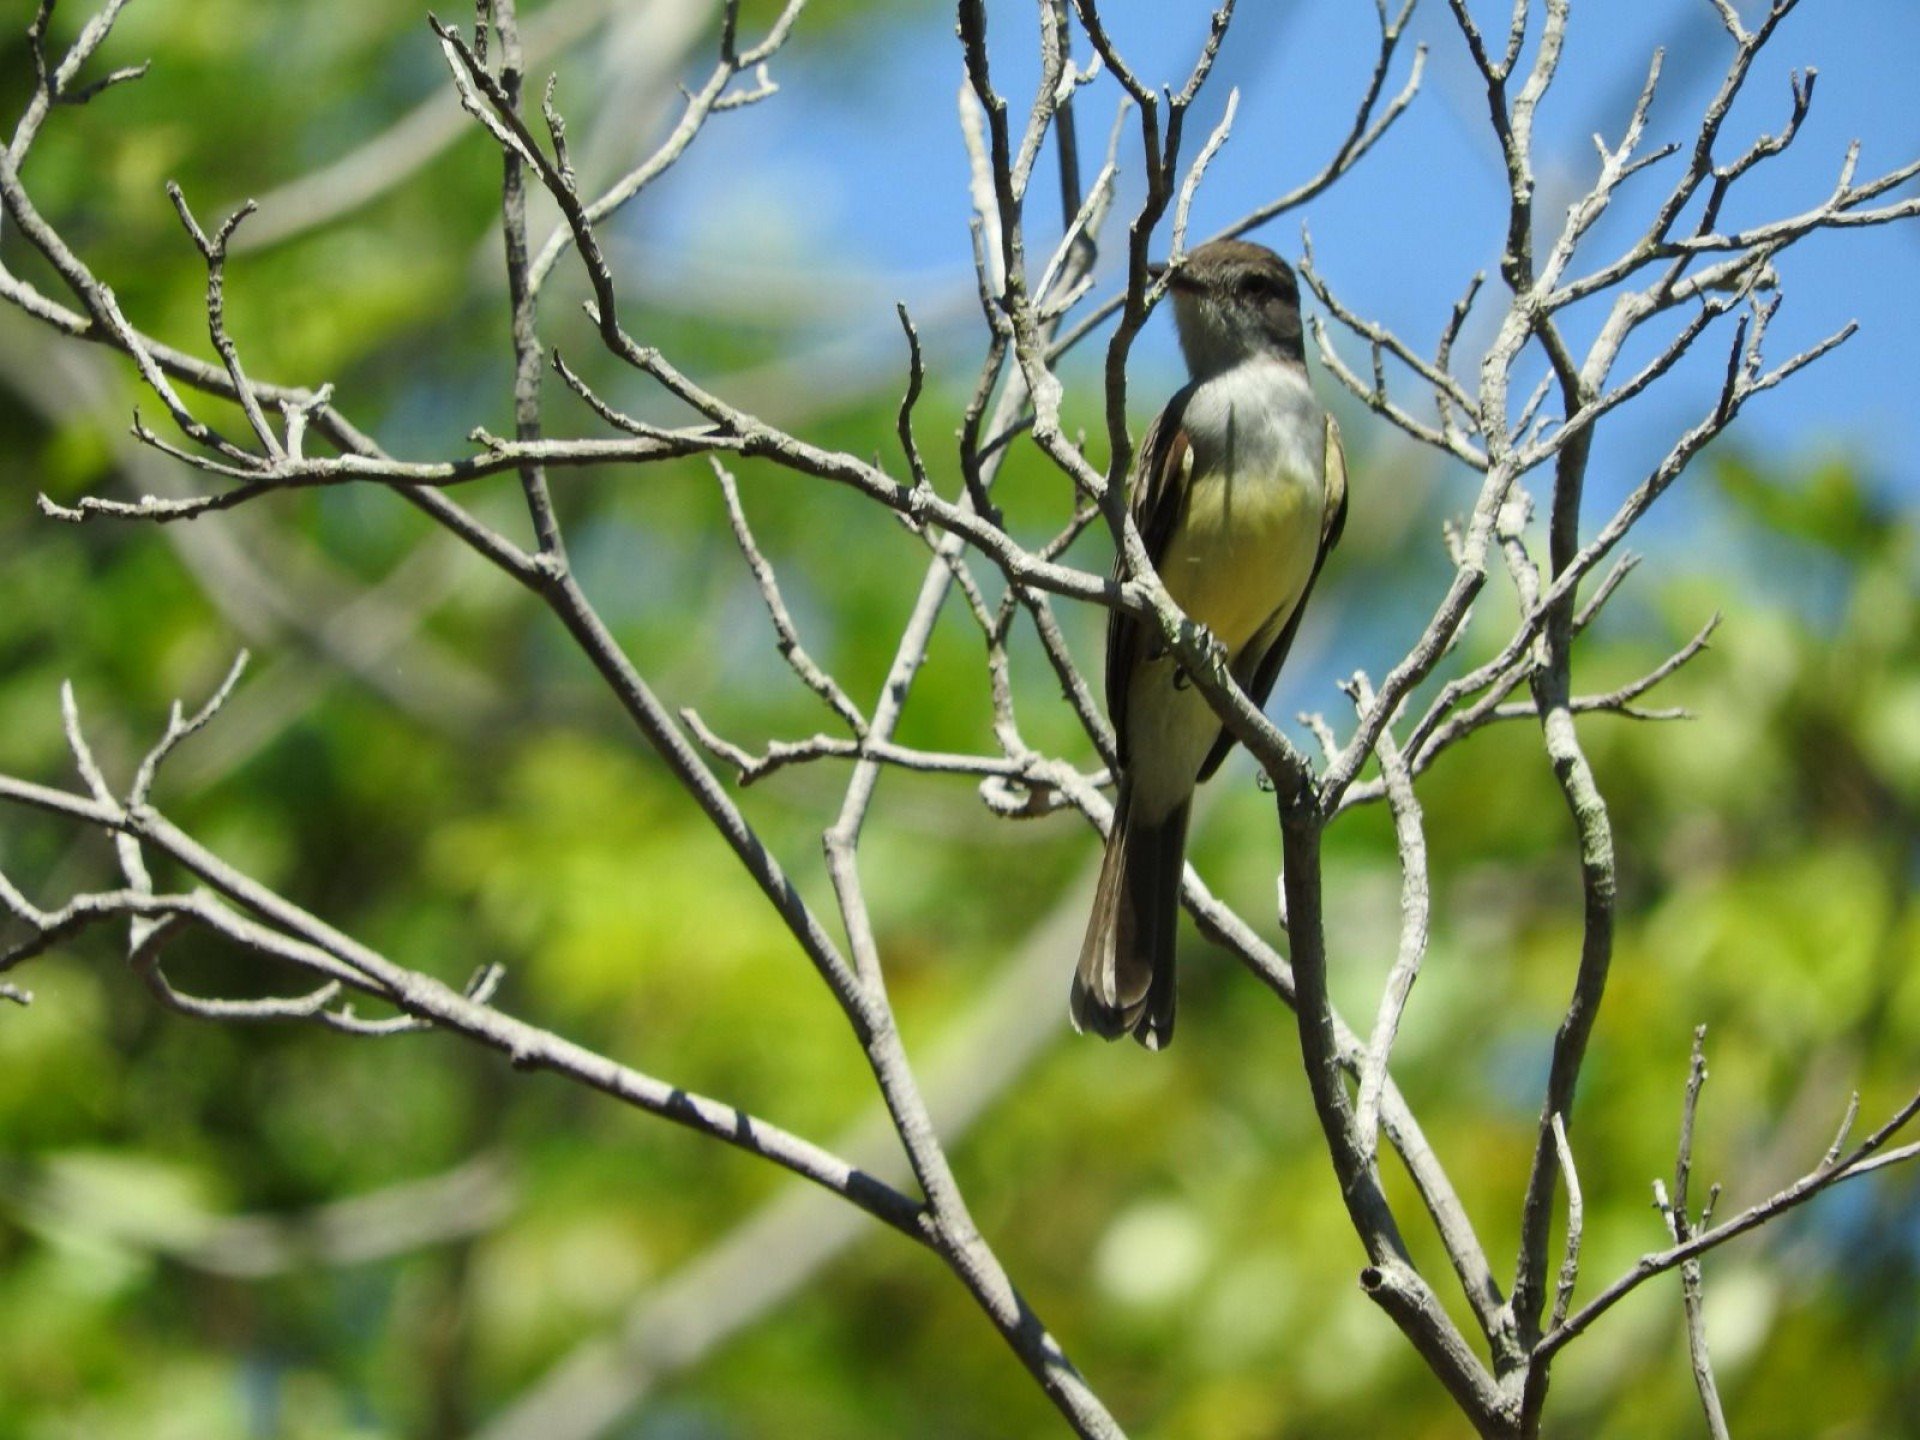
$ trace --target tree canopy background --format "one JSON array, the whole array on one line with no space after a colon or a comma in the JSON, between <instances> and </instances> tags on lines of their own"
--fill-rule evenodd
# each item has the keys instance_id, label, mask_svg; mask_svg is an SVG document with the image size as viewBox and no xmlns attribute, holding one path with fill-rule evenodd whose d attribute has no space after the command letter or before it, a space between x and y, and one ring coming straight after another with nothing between
<instances>
[{"instance_id":1,"label":"tree canopy background","mask_svg":"<svg viewBox=\"0 0 1920 1440\"><path fill-rule=\"evenodd\" d=\"M110 767L137 760L175 696L205 694L243 643L259 660L232 711L181 755L166 800L212 846L347 930L454 981L495 960L526 1017L811 1134L835 1135L871 1105L860 1051L724 849L627 731L551 620L383 492L327 488L179 528L56 527L32 503L183 483L128 440L129 367L0 317L0 768L64 780L57 686L70 676ZM104 942L35 962L30 1009L0 1008L0 1438L469 1435L536 1390L550 1370L712 1255L791 1183L771 1169L435 1035L357 1042L310 1028L204 1026L159 1012ZM1613 802L1625 891L1613 986L1580 1098L1590 1276L1610 1275L1664 1241L1647 1182L1670 1168L1691 1029L1711 1027L1696 1175L1725 1182L1728 1208L1763 1195L1818 1157L1855 1085L1870 1116L1911 1091L1920 1043L1920 566L1910 463L1833 432L1774 435L1711 451L1580 663L1597 683L1641 673L1718 610L1715 643L1663 693L1697 718L1651 726L1600 716L1582 730ZM1068 1039L1062 999L1096 844L1071 820L1004 825L963 785L893 775L866 859L894 997L916 1060L960 1048L953 1089L1014 1031L1044 1023L1047 1041L952 1147L980 1219L1039 1308L1138 1433L1174 1437L1453 1435L1458 1425L1429 1376L1352 1283L1359 1261L1301 1082L1294 1028L1274 1001L1187 931L1181 1045L1159 1059ZM51 119L30 164L39 200L151 332L202 349L204 272L160 189L172 177L209 212L316 170L448 86L418 17L377 7L141 0L122 19L110 61L155 60L146 79ZM1579 925L1578 873L1553 848L1566 822L1533 738L1515 726L1454 751L1422 781L1443 921L1394 1066L1494 1245L1510 1248L1545 1059ZM229 319L263 374L335 383L395 450L451 451L474 420L510 427L494 149L465 132L407 180L333 222L235 255ZM923 1255L870 1226L810 1280L684 1370L663 1346L646 1403L607 1433L637 1437L1047 1435L1059 1422L946 1276ZM818 236L758 232L769 174L696 148L667 200L622 223L617 251L659 340L787 422L854 451L889 443L901 374L886 286ZM1920 1406L1920 1180L1898 1170L1848 1188L1707 1262L1708 1324L1734 1431L1764 1437L1893 1435ZM803 727L813 703L780 667L708 470L696 461L612 483L577 473L560 486L582 579L669 697L731 734ZM1332 677L1395 650L1444 563L1436 524L1460 502L1449 474L1348 411L1354 521L1275 709L1323 706ZM916 542L848 497L746 467L742 492L813 647L858 694L878 688L921 567ZM1675 1281L1647 1285L1568 1354L1555 1383L1566 1433L1639 1437L1698 1433ZM802 118L812 89L904 104L880 55L932 22L849 0L808 11L793 64ZM1349 954L1391 951L1394 857L1387 816L1363 811L1333 831L1331 925ZM1250 914L1270 914L1278 841L1243 763L1197 827L1195 861ZM441 1176L453 1235L369 1260L331 1250L324 1206ZM976 638L955 618L937 643L908 722L916 744L967 746L985 730ZM608 155L655 123L652 96L619 93L618 48L596 27L562 64L563 94L604 93ZM111 868L108 845L9 817L0 863L53 889ZM808 884L827 785L799 770L750 793L754 816ZM915 275L934 357L977 345L963 219L944 236L953 269ZM237 1217L276 1218L257 1276L221 1273ZM751 113L831 170L839 153L778 99ZM24 97L32 66L17 29L0 40L0 96ZM585 323L553 303L551 344L586 355ZM1143 411L1173 380L1164 346L1134 384ZM1015 514L1038 462L1016 448L1001 488ZM699 64L712 27L696 19L665 77ZM201 946L196 973L230 984L240 961ZM957 384L929 397L928 434L959 413ZM508 522L519 495L497 480L479 508ZM1097 655L1099 616L1072 616L1082 655ZM1378 974L1346 974L1335 994L1370 994Z\"/></svg>"}]
</instances>

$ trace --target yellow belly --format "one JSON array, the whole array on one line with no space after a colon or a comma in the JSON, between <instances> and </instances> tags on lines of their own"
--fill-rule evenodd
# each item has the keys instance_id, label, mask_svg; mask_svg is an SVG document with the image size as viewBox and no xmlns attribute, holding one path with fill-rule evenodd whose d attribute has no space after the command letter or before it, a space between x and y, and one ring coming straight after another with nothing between
<instances>
[{"instance_id":1,"label":"yellow belly","mask_svg":"<svg viewBox=\"0 0 1920 1440\"><path fill-rule=\"evenodd\" d=\"M1164 553L1159 570L1171 596L1189 616L1206 626L1235 657L1275 616L1296 604L1307 582L1317 550L1321 519L1319 488L1301 477L1286 475L1253 478L1243 473L1229 477L1217 474L1193 480L1187 506Z\"/></svg>"}]
</instances>

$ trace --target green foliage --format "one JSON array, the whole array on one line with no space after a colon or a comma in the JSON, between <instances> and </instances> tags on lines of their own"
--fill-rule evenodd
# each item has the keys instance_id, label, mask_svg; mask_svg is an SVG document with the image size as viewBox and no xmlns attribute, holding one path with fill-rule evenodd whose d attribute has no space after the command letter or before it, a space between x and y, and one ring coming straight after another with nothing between
<instances>
[{"instance_id":1,"label":"green foliage","mask_svg":"<svg viewBox=\"0 0 1920 1440\"><path fill-rule=\"evenodd\" d=\"M363 1042L308 1028L224 1029L160 1013L101 934L23 970L33 1007L0 1007L0 1438L465 1435L780 1190L771 1168L439 1036ZM312 621L219 598L176 531L51 527L30 503L123 485L125 388L100 423L35 411L8 386L0 564L0 767L68 785L56 689L70 675L105 764L124 777L178 695L205 694L244 638L262 654L234 709L187 750L163 802L220 853L365 940L456 984L486 961L508 965L507 1007L645 1069L827 1139L869 1108L872 1085L847 1027L737 866L530 599L460 560L412 644L466 659L487 697L456 719L410 694L402 664L346 675ZM1920 921L1911 898L1920 802L1920 629L1915 530L1839 458L1787 480L1747 456L1711 466L1749 564L1805 579L1774 589L1656 555L1592 636L1578 678L1600 689L1652 666L1717 608L1727 616L1711 649L1658 697L1698 713L1688 724L1583 723L1618 829L1625 893L1613 982L1575 1119L1589 1231L1583 1295L1663 1240L1646 1185L1669 1169L1690 1028L1712 1026L1697 1175L1725 1180L1724 1215L1817 1160L1854 1085L1870 1122L1909 1088L1920 1031ZM977 1215L1032 1300L1131 1429L1170 1440L1456 1434L1445 1398L1353 1282L1360 1259L1319 1144L1287 1012L1190 935L1180 1045L1164 1058L1062 1039L954 1150ZM146 324L199 345L203 277L158 189L177 175L203 216L364 134L442 81L395 13L206 0L131 8L113 59L165 54L150 79L49 124L27 178ZM1435 845L1436 943L1409 1014L1396 1069L1497 1257L1510 1254L1548 1042L1570 984L1580 901L1564 813L1534 731L1519 721L1450 753L1421 785ZM503 297L468 280L491 233L497 165L471 138L351 223L235 262L232 320L260 374L336 381L353 414L422 453L455 447L468 423L504 424ZM718 1437L1055 1435L1059 1422L962 1294L926 1255L879 1230L693 1372L666 1377L626 1434ZM1896 1434L1917 1403L1915 1180L1891 1172L1707 1263L1713 1333L1734 1428L1743 1435ZM706 470L694 464L650 474L563 476L560 492L584 582L667 700L750 742L822 728L823 712L780 663ZM974 1005L1043 915L1074 900L1094 842L1069 822L995 823L965 783L889 778L863 855L891 988L917 1059ZM924 562L920 544L867 505L746 466L741 492L811 649L863 700L877 692ZM234 1281L169 1257L213 1218L291 1212L444 1171L482 1150L503 1156L519 1187L512 1217L476 1236L398 1257ZM1672 1281L1653 1284L1567 1353L1555 1383L1563 1434L1639 1437L1698 1433ZM441 541L391 496L343 491L283 498L218 525L269 572L357 592ZM1357 1018L1391 955L1396 899L1390 830L1370 811L1333 832L1329 882L1338 996ZM1195 839L1199 863L1250 916L1269 918L1276 849L1268 806L1240 769ZM929 746L980 747L989 719L977 634L958 612L944 621L903 737ZM825 899L815 856L840 772L797 770L746 794L749 812L812 899ZM42 900L111 878L105 843L9 814L0 864ZM663 317L658 339L714 374L781 353L786 334ZM1356 576L1413 572L1428 541L1386 531L1344 554L1325 608L1365 614ZM288 983L214 947L180 952L177 980L210 993L269 993ZM880 394L818 421L823 442L891 450L894 397ZM1067 504L1020 448L1003 479L1010 513L1041 534ZM277 88L243 90L238 77L261 56L292 57ZM944 434L965 397L934 392L921 433ZM518 499L504 480L470 499L508 526ZM1061 715L1027 709L1029 739L1069 744ZM1027 695L1052 694L1040 656L1019 652ZM1097 655L1097 616L1066 617L1083 656ZM12 95L27 74L17 42L0 60ZM590 349L556 319L568 356Z\"/></svg>"}]
</instances>

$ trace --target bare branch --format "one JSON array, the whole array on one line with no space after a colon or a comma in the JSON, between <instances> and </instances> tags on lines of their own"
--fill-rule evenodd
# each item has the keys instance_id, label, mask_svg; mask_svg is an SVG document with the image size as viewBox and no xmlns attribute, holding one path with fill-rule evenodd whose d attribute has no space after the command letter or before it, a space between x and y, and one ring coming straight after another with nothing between
<instances>
[{"instance_id":1,"label":"bare branch","mask_svg":"<svg viewBox=\"0 0 1920 1440\"><path fill-rule=\"evenodd\" d=\"M1206 634L1171 602L1125 502L1133 451L1125 393L1131 346L1165 287L1147 271L1169 213L1176 261L1200 182L1228 138L1238 94L1191 165L1182 155L1185 120L1222 51L1234 5L1221 3L1185 80L1163 86L1119 53L1092 0L1070 0L1098 60L1076 67L1068 0L1039 0L1039 79L1018 130L994 76L983 0L958 5L984 354L960 427L958 495L941 495L921 440L929 378L917 328L900 306L907 355L895 467L813 443L742 408L730 382L700 383L635 334L597 228L680 159L712 116L774 94L770 68L804 3L791 0L759 44L742 42L738 0L719 0L718 58L659 147L605 192L583 191L551 80L537 121L524 114L525 63L513 0L480 0L472 37L433 21L460 101L500 149L515 429L454 460L397 461L350 425L330 394L254 381L225 328L224 263L240 214L209 236L174 188L178 216L206 262L212 365L154 343L31 205L19 168L50 107L92 93L72 83L124 2L111 0L58 67L43 54L49 3L28 32L37 85L0 165L0 206L74 296L65 306L0 270L0 297L52 328L122 351L187 439L165 440L134 417L140 442L213 478L214 493L42 504L57 519L189 520L285 489L359 482L392 487L540 598L753 879L839 1005L862 1049L922 1200L753 1117L686 1095L502 1014L487 971L463 994L369 949L223 863L152 807L158 767L227 700L239 672L191 719L177 706L121 798L92 754L70 689L62 704L82 794L0 777L0 797L110 834L127 885L43 910L0 876L0 904L31 932L0 958L3 971L106 920L127 924L132 967L163 1006L214 1021L292 1020L370 1037L444 1028L776 1161L927 1246L951 1269L1079 1435L1117 1436L1117 1425L1022 1300L972 1220L899 1035L858 852L886 768L967 777L1006 816L1076 810L1097 827L1112 823L1098 774L1029 746L1013 644L1029 624L1060 691L1113 772L1113 738L1053 608L1056 595L1126 612L1153 629L1273 782L1285 857L1282 910L1291 964L1186 873L1182 893L1202 926L1296 1010L1310 1094L1366 1265L1361 1279L1483 1435L1533 1435L1556 1351L1648 1275L1679 1267L1704 1405L1717 1413L1699 1320L1699 1254L1837 1182L1920 1154L1889 1142L1920 1100L1845 1156L1846 1128L1815 1172L1715 1231L1686 1211L1694 1113L1704 1069L1696 1047L1668 1216L1673 1243L1575 1312L1584 1215L1570 1134L1578 1081L1613 956L1615 864L1607 805L1574 723L1579 714L1674 717L1636 702L1706 648L1715 621L1643 676L1604 694L1575 691L1571 651L1632 566L1624 557L1583 597L1581 587L1746 402L1846 341L1852 326L1771 366L1762 346L1779 303L1775 255L1810 234L1920 216L1920 201L1895 197L1920 162L1859 180L1856 148L1826 199L1799 213L1722 226L1733 190L1796 140L1813 99L1813 75L1794 76L1787 120L1729 160L1714 159L1727 114L1792 0L1777 0L1746 29L1729 0L1714 0L1734 52L1649 227L1619 254L1580 273L1581 248L1633 179L1678 152L1646 141L1660 58L1656 54L1613 146L1596 138L1600 170L1554 231L1535 214L1535 123L1563 57L1570 1L1514 2L1505 36L1480 34L1467 0L1448 0L1480 81L1505 170L1504 306L1481 353L1455 360L1482 278L1462 286L1430 355L1335 296L1308 253L1300 270L1329 317L1366 348L1351 368L1313 321L1327 370L1388 422L1479 472L1469 513L1447 531L1453 571L1420 636L1375 688L1361 677L1346 742L1315 717L1321 771L1252 705ZM1391 1074L1391 1052L1432 927L1428 843L1414 786L1440 753L1487 724L1533 715L1571 817L1584 894L1584 931L1535 1137L1509 1303L1464 1208ZM705 456L785 662L849 731L773 741L756 754L661 702L569 570L550 484L586 466L639 466ZM869 708L804 648L726 457L754 457L882 504L931 550L921 589ZM1342 809L1386 799L1402 869L1399 941L1369 1035L1356 1037L1329 1000L1322 836ZM569 248L593 291L587 312L608 352L698 415L671 429L618 410L556 356L553 370L616 437L546 438L537 296ZM1588 459L1600 423L1662 382L1727 315L1731 338L1714 402L1597 529L1582 514ZM844 948L802 896L698 747L748 783L794 765L848 761L847 786L823 839ZM907 701L942 611L955 595L981 634L995 754L926 751L899 742ZM1321 193L1353 168L1413 101L1425 52L1391 100L1385 88L1414 5L1376 0L1380 44L1351 125L1317 173L1228 228L1236 235ZM1411 1260L1379 1170L1380 1131L1402 1157L1488 1345L1482 1361ZM293 995L198 996L163 973L163 947L189 934L216 935L300 978ZM1118 185L1120 123L1137 124L1146 169L1118 293L1062 331L1092 288L1095 245ZM1016 540L992 499L1000 464L1023 433L1059 473L1050 540ZM1463 643L1496 552L1521 611L1491 659L1446 682L1417 718L1401 710ZM1059 357L1117 314L1104 367L1105 466L1067 426ZM474 520L442 490L509 471L519 476L537 544L526 552ZM1128 94L1106 164L1083 193L1072 102L1097 68ZM1031 281L1026 204L1049 140L1058 155L1062 237ZM1068 548L1095 517L1109 522L1121 579L1066 563ZM253 432L243 448L194 417L184 390L234 400ZM558 209L561 227L536 252L528 241L527 172ZM1616 380L1617 359L1641 328L1681 306L1640 369ZM1554 1188L1565 1179L1569 1210L1557 1284L1548 1269ZM171 860L202 882L186 894L156 893L148 860ZM1538 555L1527 518L1551 468L1551 509ZM1561 312L1591 296L1599 328ZM310 431L339 453L308 455Z\"/></svg>"},{"instance_id":2,"label":"bare branch","mask_svg":"<svg viewBox=\"0 0 1920 1440\"><path fill-rule=\"evenodd\" d=\"M147 803L159 767L171 754L180 742L204 728L223 708L245 671L250 656L244 649L237 654L224 679L206 703L190 717L185 717L178 701L172 707L166 730L161 739L144 757L136 773L128 798L130 807Z\"/></svg>"},{"instance_id":3,"label":"bare branch","mask_svg":"<svg viewBox=\"0 0 1920 1440\"><path fill-rule=\"evenodd\" d=\"M454 94L438 88L377 133L316 168L259 194L259 218L235 239L234 251L244 253L270 248L339 221L405 185L470 132ZM607 0L559 0L541 7L525 26L525 57L529 69L550 63L606 23L611 6ZM679 60L678 46L662 48Z\"/></svg>"},{"instance_id":4,"label":"bare branch","mask_svg":"<svg viewBox=\"0 0 1920 1440\"><path fill-rule=\"evenodd\" d=\"M1822 1163L1790 1185L1711 1229L1704 1229L1666 1250L1645 1255L1627 1272L1540 1340L1533 1353L1536 1360L1550 1358L1626 1295L1654 1276L1667 1272L1797 1208L1833 1186L1888 1166L1920 1158L1920 1143L1888 1149L1888 1142L1920 1113L1920 1096L1918 1092L1853 1151L1835 1161Z\"/></svg>"},{"instance_id":5,"label":"bare branch","mask_svg":"<svg viewBox=\"0 0 1920 1440\"><path fill-rule=\"evenodd\" d=\"M1700 1093L1707 1075L1704 1053L1705 1025L1694 1029L1688 1076L1685 1089L1671 1200L1659 1182L1655 1181L1656 1201L1675 1244L1686 1242L1695 1228L1689 1212L1689 1186L1696 1112ZM1681 1264L1683 1302L1691 1367L1712 1440L1728 1440L1728 1429L1711 1366L1704 1326L1700 1263L1696 1257ZM1556 1317L1555 1325L1564 1319L1563 1315ZM1705 1230L1704 1216L1699 1228Z\"/></svg>"},{"instance_id":6,"label":"bare branch","mask_svg":"<svg viewBox=\"0 0 1920 1440\"><path fill-rule=\"evenodd\" d=\"M1239 103L1239 92L1236 88L1230 91L1222 117L1193 163L1181 188L1175 209L1172 230L1170 261L1176 261L1184 254L1184 244L1191 204L1208 167L1229 136Z\"/></svg>"},{"instance_id":7,"label":"bare branch","mask_svg":"<svg viewBox=\"0 0 1920 1440\"><path fill-rule=\"evenodd\" d=\"M1568 1196L1565 1248L1550 1323L1550 1327L1558 1327L1565 1319L1577 1281L1583 1231L1583 1199L1571 1149L1561 1117L1556 1115L1551 1118L1557 1155Z\"/></svg>"},{"instance_id":8,"label":"bare branch","mask_svg":"<svg viewBox=\"0 0 1920 1440\"><path fill-rule=\"evenodd\" d=\"M589 226L611 217L666 173L683 156L712 114L753 103L773 93L776 88L761 68L786 44L807 0L789 0L761 42L742 51L732 39L723 44L721 58L700 88L688 93L680 119L650 155L583 208ZM556 228L530 262L527 281L529 292L537 296L558 260L578 239L578 229L569 222ZM728 94L729 88L740 73L753 73L758 77L752 90Z\"/></svg>"},{"instance_id":9,"label":"bare branch","mask_svg":"<svg viewBox=\"0 0 1920 1440\"><path fill-rule=\"evenodd\" d=\"M760 550L745 515L734 478L715 457L709 458L724 500L735 539L759 589L777 638L780 653L804 684L841 717L856 736L864 735L867 726L857 707L835 680L819 667L805 649L779 589L773 569Z\"/></svg>"},{"instance_id":10,"label":"bare branch","mask_svg":"<svg viewBox=\"0 0 1920 1440\"><path fill-rule=\"evenodd\" d=\"M221 358L247 420L269 461L281 459L285 453L266 417L257 394L242 368L237 348L225 328L224 303L225 265L229 242L237 227L258 207L250 200L232 213L209 238L196 221L178 184L168 181L167 190L183 225L206 261L208 276L206 302L210 339Z\"/></svg>"},{"instance_id":11,"label":"bare branch","mask_svg":"<svg viewBox=\"0 0 1920 1440\"><path fill-rule=\"evenodd\" d=\"M154 895L138 888L80 897L58 912L43 914L18 905L21 898L10 884L0 890L0 898L54 943L106 918L151 917L196 923L240 946L378 994L403 1008L407 1020L429 1022L505 1053L521 1069L546 1069L781 1165L831 1190L921 1243L928 1243L917 1202L792 1134L723 1104L656 1080L523 1022L358 944L220 860L150 808L113 816L107 826L159 850L234 901L262 915L263 926L203 897ZM312 1015L338 1025L342 1017L315 1007L316 996L335 993L329 984L297 1001L208 1002L168 990L168 1000L191 1013L225 1019L299 1018ZM15 780L0 786L0 798L17 799ZM3 970L24 955L0 961Z\"/></svg>"},{"instance_id":12,"label":"bare branch","mask_svg":"<svg viewBox=\"0 0 1920 1440\"><path fill-rule=\"evenodd\" d=\"M1401 926L1397 952L1380 1001L1374 1028L1361 1068L1355 1123L1362 1149L1370 1155L1376 1151L1379 1114L1391 1051L1404 1009L1426 953L1430 921L1430 886L1424 825L1411 774L1390 734L1382 733L1378 750L1394 824L1401 871ZM1364 676L1356 676L1351 694L1357 706L1364 710L1375 698Z\"/></svg>"}]
</instances>

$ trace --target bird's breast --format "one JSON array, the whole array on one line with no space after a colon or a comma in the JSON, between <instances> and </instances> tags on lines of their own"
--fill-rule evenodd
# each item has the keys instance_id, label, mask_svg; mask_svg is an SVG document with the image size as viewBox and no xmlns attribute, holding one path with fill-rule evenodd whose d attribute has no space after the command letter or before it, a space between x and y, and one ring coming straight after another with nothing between
<instances>
[{"instance_id":1,"label":"bird's breast","mask_svg":"<svg viewBox=\"0 0 1920 1440\"><path fill-rule=\"evenodd\" d=\"M1309 579L1318 550L1325 502L1324 416L1301 381L1259 376L1204 385L1189 402L1186 425L1195 445L1185 504L1160 564L1163 581L1179 605L1236 655L1271 619L1295 606Z\"/></svg>"}]
</instances>

